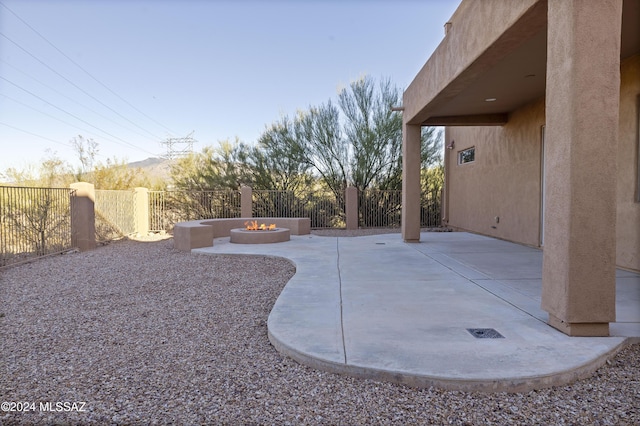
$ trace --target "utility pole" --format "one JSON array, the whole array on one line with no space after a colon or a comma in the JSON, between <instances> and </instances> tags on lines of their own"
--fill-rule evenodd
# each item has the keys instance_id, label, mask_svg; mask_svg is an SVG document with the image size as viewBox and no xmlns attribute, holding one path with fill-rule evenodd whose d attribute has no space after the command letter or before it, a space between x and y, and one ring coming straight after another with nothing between
<instances>
[{"instance_id":1,"label":"utility pole","mask_svg":"<svg viewBox=\"0 0 640 426\"><path fill-rule=\"evenodd\" d=\"M193 131L185 137L175 138L168 138L160 143L166 146L166 151L165 158L170 160L187 155L193 152L193 144L198 141L193 138Z\"/></svg>"}]
</instances>

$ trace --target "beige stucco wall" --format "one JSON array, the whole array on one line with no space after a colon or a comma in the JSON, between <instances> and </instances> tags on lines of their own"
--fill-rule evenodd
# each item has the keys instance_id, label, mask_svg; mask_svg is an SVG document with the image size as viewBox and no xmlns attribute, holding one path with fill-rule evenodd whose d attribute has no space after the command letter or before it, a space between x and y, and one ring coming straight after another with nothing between
<instances>
[{"instance_id":1,"label":"beige stucco wall","mask_svg":"<svg viewBox=\"0 0 640 426\"><path fill-rule=\"evenodd\" d=\"M457 228L535 246L540 244L541 127L544 123L544 100L539 100L522 108L510 115L508 124L502 127L447 127L445 146L453 140L455 148L447 152L447 192L449 225ZM475 145L475 162L457 165L458 152ZM494 219L499 216L499 223Z\"/></svg>"},{"instance_id":2,"label":"beige stucco wall","mask_svg":"<svg viewBox=\"0 0 640 426\"><path fill-rule=\"evenodd\" d=\"M622 61L621 70L620 123L618 150L617 217L616 235L617 239L617 264L621 267L640 271L640 205L637 201L638 181L638 147L639 143L638 114L640 91L640 54Z\"/></svg>"},{"instance_id":3,"label":"beige stucco wall","mask_svg":"<svg viewBox=\"0 0 640 426\"><path fill-rule=\"evenodd\" d=\"M534 246L540 245L541 185L541 127L544 123L544 100L540 100L518 110L510 115L508 124L502 127L447 127L445 145L455 140L455 149L447 151L447 209L445 213L452 227ZM617 266L640 271L640 204L636 200L638 188L638 114L640 90L640 54L621 62L620 126L618 148L617 217ZM474 163L457 166L457 153L472 146L476 146L476 159ZM500 218L499 223L495 223L495 216Z\"/></svg>"}]
</instances>

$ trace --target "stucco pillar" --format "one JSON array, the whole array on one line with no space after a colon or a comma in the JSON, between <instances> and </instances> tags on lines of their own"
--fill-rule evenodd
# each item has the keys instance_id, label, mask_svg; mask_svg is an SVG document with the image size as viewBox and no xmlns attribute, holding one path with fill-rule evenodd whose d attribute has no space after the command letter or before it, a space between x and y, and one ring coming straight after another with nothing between
<instances>
[{"instance_id":1,"label":"stucco pillar","mask_svg":"<svg viewBox=\"0 0 640 426\"><path fill-rule=\"evenodd\" d=\"M419 242L420 238L420 191L421 145L421 126L417 125L411 125L404 123L403 128L402 165L402 205L401 228L403 240L407 242Z\"/></svg>"},{"instance_id":2,"label":"stucco pillar","mask_svg":"<svg viewBox=\"0 0 640 426\"><path fill-rule=\"evenodd\" d=\"M451 138L449 127L445 127L444 132L445 147L444 152L444 158L443 162L444 166L444 183L441 192L441 225L448 226L449 220L449 193L450 171L451 167L450 160L455 143Z\"/></svg>"},{"instance_id":3,"label":"stucco pillar","mask_svg":"<svg viewBox=\"0 0 640 426\"><path fill-rule=\"evenodd\" d=\"M71 203L71 230L72 244L81 251L91 250L96 248L95 231L95 211L94 207L95 201L95 192L94 185L86 182L78 182L70 185L70 188L75 189L75 194L72 198Z\"/></svg>"},{"instance_id":4,"label":"stucco pillar","mask_svg":"<svg viewBox=\"0 0 640 426\"><path fill-rule=\"evenodd\" d=\"M548 0L548 23L545 158L546 185L542 301L542 308L549 313L549 324L569 335L582 336L608 336L610 322L615 321L616 205L616 150L618 134L620 75L620 39L622 8L622 0Z\"/></svg>"},{"instance_id":5,"label":"stucco pillar","mask_svg":"<svg viewBox=\"0 0 640 426\"><path fill-rule=\"evenodd\" d=\"M346 188L345 195L345 202L346 224L346 229L351 230L358 229L358 189L354 187L350 186Z\"/></svg>"},{"instance_id":6,"label":"stucco pillar","mask_svg":"<svg viewBox=\"0 0 640 426\"><path fill-rule=\"evenodd\" d=\"M241 217L248 218L252 217L252 188L247 186L241 186Z\"/></svg>"},{"instance_id":7,"label":"stucco pillar","mask_svg":"<svg viewBox=\"0 0 640 426\"><path fill-rule=\"evenodd\" d=\"M135 232L141 235L147 235L149 232L149 192L147 188L141 187L136 187L134 190L134 218Z\"/></svg>"}]
</instances>

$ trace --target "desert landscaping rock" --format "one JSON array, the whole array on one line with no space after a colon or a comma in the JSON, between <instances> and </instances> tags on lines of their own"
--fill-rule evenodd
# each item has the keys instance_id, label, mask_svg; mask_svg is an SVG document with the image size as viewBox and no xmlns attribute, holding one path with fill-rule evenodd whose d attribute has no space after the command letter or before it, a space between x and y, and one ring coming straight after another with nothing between
<instances>
[{"instance_id":1,"label":"desert landscaping rock","mask_svg":"<svg viewBox=\"0 0 640 426\"><path fill-rule=\"evenodd\" d=\"M277 297L296 269L288 260L263 256L199 255L175 251L171 240L153 241L119 241L88 252L54 256L0 271L0 401L39 402L86 402L83 412L30 411L26 412L0 412L0 424L370 424L454 424L458 425L551 424L640 425L640 345L629 345L590 378L570 385L518 394L488 394L419 389L326 373L302 366L276 352L267 339L266 319Z\"/></svg>"}]
</instances>

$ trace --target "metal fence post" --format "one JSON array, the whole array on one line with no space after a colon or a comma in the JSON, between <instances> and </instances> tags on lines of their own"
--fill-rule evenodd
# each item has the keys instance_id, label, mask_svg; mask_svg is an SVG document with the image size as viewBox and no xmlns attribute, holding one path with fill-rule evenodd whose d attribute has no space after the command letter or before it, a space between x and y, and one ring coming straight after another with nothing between
<instances>
[{"instance_id":1,"label":"metal fence post","mask_svg":"<svg viewBox=\"0 0 640 426\"><path fill-rule=\"evenodd\" d=\"M94 185L86 182L78 182L70 185L70 188L77 190L71 200L71 228L72 244L81 251L91 250L96 248L95 229L95 210L94 206L95 198L95 192Z\"/></svg>"},{"instance_id":2,"label":"metal fence post","mask_svg":"<svg viewBox=\"0 0 640 426\"><path fill-rule=\"evenodd\" d=\"M252 188L247 186L242 186L241 191L241 217L248 218L252 217Z\"/></svg>"}]
</instances>

